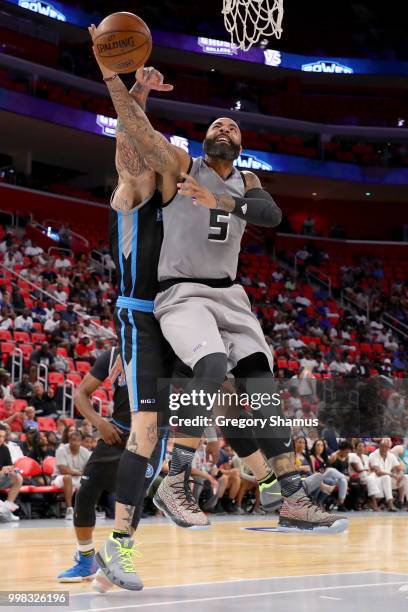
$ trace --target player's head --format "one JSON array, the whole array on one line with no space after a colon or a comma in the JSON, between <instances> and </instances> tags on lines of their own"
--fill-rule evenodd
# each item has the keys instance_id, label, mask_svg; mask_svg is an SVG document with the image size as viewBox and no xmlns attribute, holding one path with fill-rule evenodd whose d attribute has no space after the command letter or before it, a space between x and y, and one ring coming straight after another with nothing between
<instances>
[{"instance_id":1,"label":"player's head","mask_svg":"<svg viewBox=\"0 0 408 612\"><path fill-rule=\"evenodd\" d=\"M209 157L216 158L228 161L233 161L238 158L242 150L241 143L241 131L237 123L233 120L226 117L222 117L213 122L208 129L204 140L203 147L204 151Z\"/></svg>"}]
</instances>

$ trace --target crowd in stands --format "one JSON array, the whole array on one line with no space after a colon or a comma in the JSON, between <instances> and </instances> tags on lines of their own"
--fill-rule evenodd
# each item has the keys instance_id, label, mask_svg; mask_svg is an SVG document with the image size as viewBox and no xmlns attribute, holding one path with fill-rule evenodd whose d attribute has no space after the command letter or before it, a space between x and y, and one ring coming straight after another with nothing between
<instances>
[{"instance_id":1,"label":"crowd in stands","mask_svg":"<svg viewBox=\"0 0 408 612\"><path fill-rule=\"evenodd\" d=\"M239 274L275 355L276 375L282 387L285 415L291 418L307 420L316 415L324 431L312 424L295 427L298 467L306 477L319 473L325 476L315 493L317 501L329 507L378 509L380 499L390 511L407 501L408 450L404 442L408 437L408 390L405 380L408 358L404 342L391 333L381 320L382 313L389 312L406 321L407 282L390 274L385 280L385 264L368 258L340 268L341 286L357 294L360 286L370 288L372 309L370 320L361 310L343 307L323 289L315 288L308 279L307 261L326 267L331 262L328 254L303 249L306 255L296 277L288 266L270 258L261 247L251 245L242 253ZM12 231L1 228L0 236L0 489L8 489L0 506L0 515L14 521L17 496L29 495L32 487L52 487L42 493L59 493L65 500L68 518L72 518L72 496L89 453L96 443L96 433L64 399L64 387L68 380L76 387L101 352L116 343L111 318L115 295L114 285L86 255L50 255L24 236L23 230ZM262 512L255 481L229 446L208 453L204 444L196 459L197 493L208 512ZM98 392L103 414L109 415L112 397L108 382ZM24 463L22 474L18 467L21 460L33 460L29 471ZM379 296L375 292L385 281L388 288ZM67 470L56 468L63 455ZM109 258L107 246L101 241L99 248ZM16 355L23 355L22 369Z\"/></svg>"}]
</instances>

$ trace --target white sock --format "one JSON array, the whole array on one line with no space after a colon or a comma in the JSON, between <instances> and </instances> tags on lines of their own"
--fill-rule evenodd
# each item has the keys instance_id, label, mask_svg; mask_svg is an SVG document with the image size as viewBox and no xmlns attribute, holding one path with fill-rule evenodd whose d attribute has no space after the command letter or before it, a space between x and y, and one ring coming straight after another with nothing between
<instances>
[{"instance_id":1,"label":"white sock","mask_svg":"<svg viewBox=\"0 0 408 612\"><path fill-rule=\"evenodd\" d=\"M77 548L79 552L85 553L94 550L94 545L92 541L93 540L89 541L89 542L81 544L78 543L78 544Z\"/></svg>"}]
</instances>

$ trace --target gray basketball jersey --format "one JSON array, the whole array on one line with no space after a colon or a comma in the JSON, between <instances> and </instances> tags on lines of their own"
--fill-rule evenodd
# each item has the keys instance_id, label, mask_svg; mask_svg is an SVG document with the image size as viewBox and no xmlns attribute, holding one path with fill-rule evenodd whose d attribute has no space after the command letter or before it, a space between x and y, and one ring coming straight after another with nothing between
<instances>
[{"instance_id":1,"label":"gray basketball jersey","mask_svg":"<svg viewBox=\"0 0 408 612\"><path fill-rule=\"evenodd\" d=\"M241 241L245 228L246 222L231 214L220 210L210 210L200 205L194 206L191 198L177 194L172 202L163 209L163 217L164 237L161 250L158 271L159 282L171 278L199 278L217 279L229 277L233 281L236 277ZM245 185L241 173L234 168L229 178L224 180L200 157L193 159L190 175L212 192L218 194L226 194L236 197L243 197L245 193Z\"/></svg>"}]
</instances>

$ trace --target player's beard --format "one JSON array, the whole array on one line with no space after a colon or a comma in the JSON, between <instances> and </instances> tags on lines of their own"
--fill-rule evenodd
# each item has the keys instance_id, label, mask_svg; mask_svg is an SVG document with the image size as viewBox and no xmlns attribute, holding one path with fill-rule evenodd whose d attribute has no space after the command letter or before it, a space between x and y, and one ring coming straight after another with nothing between
<instances>
[{"instance_id":1,"label":"player's beard","mask_svg":"<svg viewBox=\"0 0 408 612\"><path fill-rule=\"evenodd\" d=\"M221 159L227 161L234 161L239 157L241 148L240 145L236 144L230 140L230 143L216 142L216 138L210 138L206 137L203 144L203 149L206 154L210 157Z\"/></svg>"}]
</instances>

